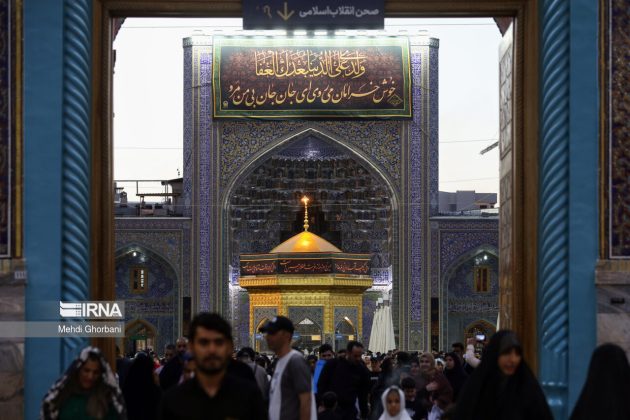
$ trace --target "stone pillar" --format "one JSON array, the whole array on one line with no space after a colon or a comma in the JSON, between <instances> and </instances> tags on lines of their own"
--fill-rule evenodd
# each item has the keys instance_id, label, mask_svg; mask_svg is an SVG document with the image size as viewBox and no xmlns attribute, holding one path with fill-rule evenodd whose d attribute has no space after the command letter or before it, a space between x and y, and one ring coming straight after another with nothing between
<instances>
[{"instance_id":1,"label":"stone pillar","mask_svg":"<svg viewBox=\"0 0 630 420\"><path fill-rule=\"evenodd\" d=\"M400 276L399 289L394 295L393 305L398 306L399 320L394 319L394 323L399 325L398 347L402 349L421 350L427 348L429 341L429 312L430 308L429 255L430 240L428 219L438 208L438 87L438 56L439 40L422 36L410 37L413 118L409 125L407 145L403 149L403 155L407 157L406 167L408 183L402 191L402 197L410 197L401 210L401 223L409 228L405 241L409 250L403 257L409 260Z\"/></svg>"},{"instance_id":2,"label":"stone pillar","mask_svg":"<svg viewBox=\"0 0 630 420\"><path fill-rule=\"evenodd\" d=\"M213 142L212 97L212 36L197 35L183 39L184 55L184 191L185 215L192 215L192 260L193 312L210 310L221 312L224 297L220 292L219 282L224 278L217 272L211 272L212 268L217 266L213 256L216 250L212 243L215 225L211 223L218 208L216 204L216 189L212 187L216 146Z\"/></svg>"}]
</instances>

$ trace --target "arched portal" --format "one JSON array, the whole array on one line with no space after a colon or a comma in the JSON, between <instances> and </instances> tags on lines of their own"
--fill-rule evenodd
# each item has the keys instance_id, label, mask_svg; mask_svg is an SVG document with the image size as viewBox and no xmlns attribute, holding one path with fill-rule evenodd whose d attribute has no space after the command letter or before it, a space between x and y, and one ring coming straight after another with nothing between
<instances>
[{"instance_id":1,"label":"arched portal","mask_svg":"<svg viewBox=\"0 0 630 420\"><path fill-rule=\"evenodd\" d=\"M150 344L141 344L152 348L161 354L166 344L175 342L179 323L181 319L181 311L178 301L180 279L175 269L166 257L143 243L130 243L116 251L115 268L116 280L115 287L116 299L125 301L125 322L131 322L137 319L154 328Z\"/></svg>"},{"instance_id":2,"label":"arched portal","mask_svg":"<svg viewBox=\"0 0 630 420\"><path fill-rule=\"evenodd\" d=\"M293 345L301 349L305 349L312 352L318 348L322 343L323 334L321 326L309 318L305 318L295 323L294 340Z\"/></svg>"},{"instance_id":3,"label":"arched portal","mask_svg":"<svg viewBox=\"0 0 630 420\"><path fill-rule=\"evenodd\" d=\"M499 285L498 278L498 252L494 246L488 245L483 245L471 249L457 258L453 263L448 266L442 277L442 308L441 319L442 331L441 348L449 348L452 343L461 341L468 330L468 326L479 320L484 320L489 325L496 325L498 314Z\"/></svg>"},{"instance_id":4,"label":"arched portal","mask_svg":"<svg viewBox=\"0 0 630 420\"><path fill-rule=\"evenodd\" d=\"M349 341L357 340L357 333L356 329L352 323L349 319L345 318L337 323L335 329L335 350L345 349Z\"/></svg>"},{"instance_id":5,"label":"arched portal","mask_svg":"<svg viewBox=\"0 0 630 420\"><path fill-rule=\"evenodd\" d=\"M260 321L256 327L254 336L255 338L254 349L255 347L256 352L263 353L269 353L270 351L266 341L263 334L258 332L262 326L269 322L269 318L265 318Z\"/></svg>"},{"instance_id":6,"label":"arched portal","mask_svg":"<svg viewBox=\"0 0 630 420\"><path fill-rule=\"evenodd\" d=\"M369 159L342 142L313 129L309 129L290 138L279 142L244 168L229 185L224 195L222 220L227 240L224 247L223 266L228 268L223 276L225 285L238 285L239 256L243 253L266 253L284 240L302 231L304 211L299 199L306 194L311 200L309 207L309 230L323 237L345 252L372 253L371 274L376 284L392 286L397 295L397 285L391 280L398 278L398 200L392 183ZM239 313L233 313L232 318L248 319L247 308L242 305L229 304L230 308Z\"/></svg>"},{"instance_id":7,"label":"arched portal","mask_svg":"<svg viewBox=\"0 0 630 420\"><path fill-rule=\"evenodd\" d=\"M123 340L123 347L126 354L134 353L148 349L155 349L155 346L157 338L156 328L148 322L141 319L137 319L130 322L125 326L125 337Z\"/></svg>"}]
</instances>

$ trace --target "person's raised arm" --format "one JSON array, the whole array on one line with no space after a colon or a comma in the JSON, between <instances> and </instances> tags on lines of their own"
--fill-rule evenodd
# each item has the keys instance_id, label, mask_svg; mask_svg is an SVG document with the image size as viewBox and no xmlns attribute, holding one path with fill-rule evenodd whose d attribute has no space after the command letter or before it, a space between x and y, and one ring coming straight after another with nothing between
<instances>
[{"instance_id":1,"label":"person's raised arm","mask_svg":"<svg viewBox=\"0 0 630 420\"><path fill-rule=\"evenodd\" d=\"M475 350L474 346L475 342L475 338L469 338L467 341L467 345L466 352L464 356L465 361L471 366L474 368L477 368L481 362L475 355Z\"/></svg>"},{"instance_id":2,"label":"person's raised arm","mask_svg":"<svg viewBox=\"0 0 630 420\"><path fill-rule=\"evenodd\" d=\"M311 420L311 392L305 392L298 395L299 400L300 404L300 420Z\"/></svg>"}]
</instances>

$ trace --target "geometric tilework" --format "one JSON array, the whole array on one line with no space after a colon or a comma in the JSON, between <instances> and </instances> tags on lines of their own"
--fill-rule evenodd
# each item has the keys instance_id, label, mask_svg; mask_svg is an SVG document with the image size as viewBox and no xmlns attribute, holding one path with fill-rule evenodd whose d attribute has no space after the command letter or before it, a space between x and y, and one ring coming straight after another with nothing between
<instances>
[{"instance_id":1,"label":"geometric tilework","mask_svg":"<svg viewBox=\"0 0 630 420\"><path fill-rule=\"evenodd\" d=\"M623 0L614 0L600 3L610 7L606 40L608 51L606 57L608 70L607 75L609 101L605 125L608 131L608 175L607 179L609 195L608 200L608 208L609 252L610 258L630 258L630 194L629 182L630 170L630 117L630 80L628 68L628 60L630 56L630 43L627 38L630 33L630 17L628 13L628 2Z\"/></svg>"},{"instance_id":2,"label":"geometric tilework","mask_svg":"<svg viewBox=\"0 0 630 420\"><path fill-rule=\"evenodd\" d=\"M12 222L11 217L13 204L12 199L12 171L14 147L14 141L11 137L13 133L11 128L14 111L11 107L12 85L13 69L14 63L10 57L13 50L13 33L14 29L12 24L7 25L6 22L12 22L11 16L12 10L12 0L0 0L0 19L3 23L0 32L0 44L2 48L0 52L0 151L0 258L11 256L11 236Z\"/></svg>"},{"instance_id":3,"label":"geometric tilework","mask_svg":"<svg viewBox=\"0 0 630 420\"><path fill-rule=\"evenodd\" d=\"M431 295L440 299L439 347L448 349L452 341L461 341L464 327L472 322L482 319L495 326L498 309L498 252L499 224L498 218L432 217L431 222L431 271L430 275ZM490 289L489 293L479 294L474 292L472 274L476 256L484 250L488 258L483 265L490 265Z\"/></svg>"},{"instance_id":4,"label":"geometric tilework","mask_svg":"<svg viewBox=\"0 0 630 420\"><path fill-rule=\"evenodd\" d=\"M176 218L128 217L130 218L115 218L116 298L126 300L126 322L139 318L148 322L156 329L157 337L156 347L161 353L165 344L172 342L185 333L180 330L179 322L182 312L180 296L185 297L191 296L190 282L191 268L191 220L187 218ZM143 294L132 294L129 290L129 274L131 267L141 265L148 269L148 291ZM138 251L137 257L133 257L131 251Z\"/></svg>"},{"instance_id":5,"label":"geometric tilework","mask_svg":"<svg viewBox=\"0 0 630 420\"><path fill-rule=\"evenodd\" d=\"M212 37L185 39L184 46L184 95L185 101L184 126L184 200L190 203L192 218L194 283L191 287L197 300L195 309L214 308L215 303L226 307L230 301L228 292L229 266L235 262L229 255L229 243L226 239L224 197L231 193L231 185L241 179L279 144L311 130L322 134L352 152L351 157L369 163L370 170L375 170L383 176L396 196L398 211L394 216L392 266L394 285L394 308L395 328L407 337L411 319L416 320L415 348L422 344L421 323L425 318L422 313L424 307L423 300L427 293L421 294L429 272L427 261L429 244L428 218L437 195L437 171L429 177L430 168L437 168L437 42L415 44L415 57L412 70L413 122L390 120L284 120L274 121L250 119L213 121L212 116ZM434 50L431 57L435 74L429 79L428 68L419 68L429 62L428 49ZM397 255L403 240L410 255ZM420 50L427 58L421 64L418 57ZM395 302L408 302L405 310ZM410 262L411 266L404 269L400 262ZM433 127L424 127L430 120ZM397 323L400 310L402 319ZM397 293L403 297L397 301ZM239 318L239 326L245 321ZM410 190L402 191L403 185ZM401 342L406 347L410 342Z\"/></svg>"}]
</instances>

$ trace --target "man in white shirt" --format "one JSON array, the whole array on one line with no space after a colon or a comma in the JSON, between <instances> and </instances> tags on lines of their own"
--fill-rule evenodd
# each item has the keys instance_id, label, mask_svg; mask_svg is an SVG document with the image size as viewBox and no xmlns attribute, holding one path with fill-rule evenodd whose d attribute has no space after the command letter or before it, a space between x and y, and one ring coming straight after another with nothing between
<instances>
[{"instance_id":1,"label":"man in white shirt","mask_svg":"<svg viewBox=\"0 0 630 420\"><path fill-rule=\"evenodd\" d=\"M278 358L270 386L269 403L269 420L311 420L312 410L311 375L309 367L301 353L291 348L291 343L294 330L293 323L287 317L277 316L260 328L260 332L264 333L269 349L275 352Z\"/></svg>"}]
</instances>

